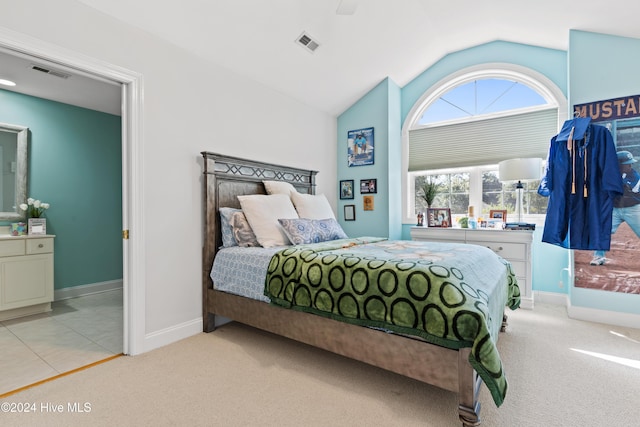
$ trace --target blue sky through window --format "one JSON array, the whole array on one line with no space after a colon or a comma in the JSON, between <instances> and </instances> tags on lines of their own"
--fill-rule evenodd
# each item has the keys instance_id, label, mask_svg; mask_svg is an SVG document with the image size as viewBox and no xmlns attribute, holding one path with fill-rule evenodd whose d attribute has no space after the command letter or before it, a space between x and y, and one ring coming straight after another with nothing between
<instances>
[{"instance_id":1,"label":"blue sky through window","mask_svg":"<svg viewBox=\"0 0 640 427\"><path fill-rule=\"evenodd\" d=\"M443 95L429 106L419 121L419 125L434 123L446 120L458 119L528 107L547 104L546 100L534 90L521 83L503 79L482 79L467 83L452 89Z\"/></svg>"}]
</instances>

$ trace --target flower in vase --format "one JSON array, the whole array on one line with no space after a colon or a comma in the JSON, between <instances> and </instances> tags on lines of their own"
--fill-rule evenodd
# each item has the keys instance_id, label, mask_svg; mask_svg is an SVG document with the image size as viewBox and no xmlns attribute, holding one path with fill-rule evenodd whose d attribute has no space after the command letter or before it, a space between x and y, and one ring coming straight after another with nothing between
<instances>
[{"instance_id":1,"label":"flower in vase","mask_svg":"<svg viewBox=\"0 0 640 427\"><path fill-rule=\"evenodd\" d=\"M38 200L32 198L28 198L26 203L20 204L20 208L27 213L27 218L39 218L43 216L46 209L50 207L49 203L45 203Z\"/></svg>"}]
</instances>

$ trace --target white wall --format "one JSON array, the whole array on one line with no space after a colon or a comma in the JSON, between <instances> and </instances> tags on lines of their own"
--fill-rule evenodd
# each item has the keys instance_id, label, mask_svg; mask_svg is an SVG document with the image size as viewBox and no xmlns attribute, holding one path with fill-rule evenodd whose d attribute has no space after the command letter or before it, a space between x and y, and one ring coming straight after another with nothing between
<instances>
[{"instance_id":1,"label":"white wall","mask_svg":"<svg viewBox=\"0 0 640 427\"><path fill-rule=\"evenodd\" d=\"M163 331L195 322L201 317L201 170L200 151L205 150L281 164L318 170L318 193L325 193L334 206L337 198L335 118L218 66L204 61L187 52L74 1L0 0L0 26L90 57L140 73L144 83L143 134L142 150L144 161L144 208L146 262L145 269L145 337L151 337L144 351L182 337L187 332L174 331L162 338Z\"/></svg>"}]
</instances>

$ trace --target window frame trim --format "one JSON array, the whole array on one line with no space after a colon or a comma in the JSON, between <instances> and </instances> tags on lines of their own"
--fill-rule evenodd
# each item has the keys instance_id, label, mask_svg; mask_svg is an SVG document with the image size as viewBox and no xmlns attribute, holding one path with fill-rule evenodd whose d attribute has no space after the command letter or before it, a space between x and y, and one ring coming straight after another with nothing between
<instances>
[{"instance_id":1,"label":"window frame trim","mask_svg":"<svg viewBox=\"0 0 640 427\"><path fill-rule=\"evenodd\" d=\"M497 170L499 165L495 164L493 165L485 165L471 166L456 168L437 169L429 170L429 174L427 174L420 172L408 172L408 176L411 188L412 194L415 194L415 177L423 175L441 174L448 174L462 172L469 173L469 204L481 208L482 204L482 174L486 171ZM415 211L415 197L413 197L413 207L412 211ZM477 213L481 211L481 209L476 208Z\"/></svg>"},{"instance_id":2,"label":"window frame trim","mask_svg":"<svg viewBox=\"0 0 640 427\"><path fill-rule=\"evenodd\" d=\"M416 222L412 213L415 209L415 183L409 178L416 173L408 171L409 159L409 130L419 127L425 127L417 124L425 111L431 104L450 89L477 79L495 78L502 79L511 79L524 84L536 91L547 101L549 106L556 106L558 113L557 129L559 129L569 115L567 98L559 87L552 81L541 73L526 67L508 63L487 63L464 68L443 78L428 88L416 102L407 115L402 125L402 167L401 192L403 200L402 207L403 224L412 224ZM472 200L470 191L470 204L475 205L482 203L480 190L480 201ZM505 115L510 113L505 111Z\"/></svg>"}]
</instances>

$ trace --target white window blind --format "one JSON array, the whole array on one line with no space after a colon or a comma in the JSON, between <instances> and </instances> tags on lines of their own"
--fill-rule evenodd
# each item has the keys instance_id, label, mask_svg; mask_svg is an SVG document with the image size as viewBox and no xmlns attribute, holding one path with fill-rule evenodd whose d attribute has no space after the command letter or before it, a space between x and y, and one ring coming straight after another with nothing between
<instances>
[{"instance_id":1,"label":"white window blind","mask_svg":"<svg viewBox=\"0 0 640 427\"><path fill-rule=\"evenodd\" d=\"M550 139L558 132L558 108L553 108L468 122L409 130L409 171L414 171L495 164L503 160L514 158L538 157L545 159L548 153Z\"/></svg>"}]
</instances>

